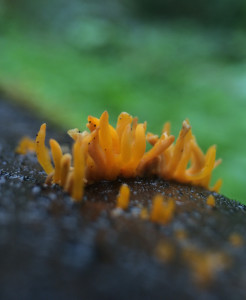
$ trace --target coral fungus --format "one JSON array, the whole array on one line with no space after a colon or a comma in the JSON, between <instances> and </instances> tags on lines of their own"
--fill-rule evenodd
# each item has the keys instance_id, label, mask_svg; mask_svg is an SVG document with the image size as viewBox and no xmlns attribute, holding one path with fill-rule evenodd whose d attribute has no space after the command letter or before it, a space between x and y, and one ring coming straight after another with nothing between
<instances>
[{"instance_id":1,"label":"coral fungus","mask_svg":"<svg viewBox=\"0 0 246 300\"><path fill-rule=\"evenodd\" d=\"M130 197L130 191L129 187L125 184L122 184L122 185L120 189L119 194L117 198L117 207L122 209L124 210L128 208Z\"/></svg>"},{"instance_id":2,"label":"coral fungus","mask_svg":"<svg viewBox=\"0 0 246 300\"><path fill-rule=\"evenodd\" d=\"M242 235L241 235L238 233L234 233L236 232L232 233L229 237L229 241L231 244L232 245L235 247L241 247L244 243L244 241Z\"/></svg>"},{"instance_id":3,"label":"coral fungus","mask_svg":"<svg viewBox=\"0 0 246 300\"><path fill-rule=\"evenodd\" d=\"M215 207L216 203L215 204L215 199L213 195L209 195L206 201L206 204L211 207Z\"/></svg>"},{"instance_id":4,"label":"coral fungus","mask_svg":"<svg viewBox=\"0 0 246 300\"><path fill-rule=\"evenodd\" d=\"M131 116L124 112L119 115L116 128L112 127L109 123L109 117L106 110L99 119L91 116L88 117L87 127L89 131L80 132L78 129L69 130L68 133L75 142L73 148L72 155L68 154L63 154L59 144L54 140L50 140L51 151L54 167L52 164L49 152L45 145L46 124L42 125L36 137L36 150L38 161L48 175L46 182L59 184L77 201L82 200L84 184L100 180L113 180L119 177L130 177L156 175L162 178L204 187L214 191L218 191L221 185L221 180L218 180L214 187L208 188L213 170L222 160L216 160L216 147L212 145L204 155L191 131L191 126L187 120L184 121L178 137L174 144L175 137L170 134L170 124L166 122L160 137L151 133L146 134L146 123L138 123L138 119ZM146 142L148 142L153 146L150 150L146 152Z\"/></svg>"},{"instance_id":5,"label":"coral fungus","mask_svg":"<svg viewBox=\"0 0 246 300\"><path fill-rule=\"evenodd\" d=\"M29 152L35 152L35 141L34 141L30 138L25 136L25 137L22 138L19 143L15 150L16 153L21 154L27 154Z\"/></svg>"},{"instance_id":6,"label":"coral fungus","mask_svg":"<svg viewBox=\"0 0 246 300\"><path fill-rule=\"evenodd\" d=\"M153 223L154 222L162 224L166 224L170 222L173 217L175 208L175 204L173 199L168 199L168 201L164 202L163 196L158 194L154 197L153 201L152 212L151 210L150 219Z\"/></svg>"}]
</instances>

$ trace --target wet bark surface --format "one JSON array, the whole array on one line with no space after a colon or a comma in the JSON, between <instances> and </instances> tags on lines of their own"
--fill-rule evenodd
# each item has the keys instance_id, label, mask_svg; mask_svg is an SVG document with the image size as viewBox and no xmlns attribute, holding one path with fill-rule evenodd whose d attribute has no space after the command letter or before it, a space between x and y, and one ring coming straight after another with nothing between
<instances>
[{"instance_id":1,"label":"wet bark surface","mask_svg":"<svg viewBox=\"0 0 246 300\"><path fill-rule=\"evenodd\" d=\"M48 187L44 185L45 175L38 163L34 154L18 155L13 152L21 136L28 135L34 138L43 120L34 117L30 113L5 101L0 101L0 282L0 299L157 299L245 299L246 273L245 241L246 237L246 206L215 193L216 207L212 208L206 205L206 200L210 192L198 187L192 187L155 178L120 179L114 182L102 182L87 186L83 203L76 204L57 186ZM151 208L153 195L160 193L175 200L176 210L173 220L168 225L158 225L140 217L141 207ZM115 211L115 201L120 186L123 182L129 184L131 192L130 208L124 212ZM48 127L48 137L57 138L59 142L70 145L64 133Z\"/></svg>"}]
</instances>

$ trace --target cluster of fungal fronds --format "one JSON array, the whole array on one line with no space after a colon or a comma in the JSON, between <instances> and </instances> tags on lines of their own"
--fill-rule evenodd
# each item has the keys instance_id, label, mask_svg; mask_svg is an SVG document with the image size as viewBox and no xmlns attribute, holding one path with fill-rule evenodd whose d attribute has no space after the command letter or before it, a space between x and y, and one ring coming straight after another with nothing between
<instances>
[{"instance_id":1,"label":"cluster of fungal fronds","mask_svg":"<svg viewBox=\"0 0 246 300\"><path fill-rule=\"evenodd\" d=\"M68 134L73 138L74 142L73 150L72 154L63 154L60 146L55 140L51 139L50 144L51 152L53 160L53 165L49 153L45 145L46 124L42 125L36 139L36 150L38 161L48 175L46 182L59 184L71 195L74 200L78 201L82 200L84 184L102 180L114 180L119 177L129 178L130 177L156 175L162 178L204 187L214 191L218 191L222 183L220 178L212 188L208 188L213 170L222 160L216 160L216 146L211 146L205 155L200 149L191 131L191 127L187 119L183 123L182 128L175 143L174 144L175 137L170 134L170 124L166 122L160 137L151 133L146 133L146 123L138 123L138 119L133 117L126 113L121 113L118 118L116 129L109 124L109 117L106 110L99 119L91 116L88 117L87 128L90 130L81 132L77 129L68 130ZM150 150L146 152L146 142L148 142L153 146Z\"/></svg>"}]
</instances>

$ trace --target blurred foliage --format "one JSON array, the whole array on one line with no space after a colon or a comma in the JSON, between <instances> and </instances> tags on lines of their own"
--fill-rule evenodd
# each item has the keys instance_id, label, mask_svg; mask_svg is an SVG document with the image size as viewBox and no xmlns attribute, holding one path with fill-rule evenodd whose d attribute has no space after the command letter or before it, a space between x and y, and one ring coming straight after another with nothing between
<instances>
[{"instance_id":1,"label":"blurred foliage","mask_svg":"<svg viewBox=\"0 0 246 300\"><path fill-rule=\"evenodd\" d=\"M52 26L66 26L73 19L90 14L99 17L110 18L115 20L124 19L127 13L135 17L153 20L159 19L163 21L174 19L189 19L194 20L201 24L224 27L246 27L246 4L245 0L185 0L104 0L102 4L102 0L45 0L39 1L27 0L1 0L2 4L5 1L5 5L7 9L28 18L32 22L48 28Z\"/></svg>"},{"instance_id":2,"label":"blurred foliage","mask_svg":"<svg viewBox=\"0 0 246 300\"><path fill-rule=\"evenodd\" d=\"M208 24L220 26L241 27L246 25L246 4L245 0L206 0L208 1L200 0L150 0L125 0L136 14L140 16L149 18L176 19L183 18L196 20L200 23L208 25Z\"/></svg>"},{"instance_id":3,"label":"blurred foliage","mask_svg":"<svg viewBox=\"0 0 246 300\"><path fill-rule=\"evenodd\" d=\"M195 134L204 151L212 144L218 144L218 157L223 158L223 164L216 170L215 177L221 177L225 180L222 192L228 196L246 203L245 181L246 161L246 121L245 117L246 101L246 33L242 30L209 30L199 26L180 22L160 24L140 23L123 14L125 7L122 1L105 0L105 6L100 10L100 1L60 0L40 1L20 0L0 1L0 13L3 17L0 29L0 88L15 99L19 99L34 107L41 114L43 121L51 120L67 129L74 127L85 128L86 118L89 114L99 116L106 109L110 112L110 120L115 123L120 111L127 111L141 120L148 122L148 130L158 133L165 121L170 120L173 126L173 132L177 135L183 119L189 118Z\"/></svg>"},{"instance_id":4,"label":"blurred foliage","mask_svg":"<svg viewBox=\"0 0 246 300\"><path fill-rule=\"evenodd\" d=\"M103 4L101 0L44 0L40 1L24 0L0 0L5 2L5 10L7 18L12 18L13 22L16 17L23 20L28 20L28 24L33 26L37 29L48 31L57 31L57 33L62 34L64 29L70 26L75 26L79 22L83 21L89 16L93 16L96 18L110 19L118 22L119 18L123 19L123 13L124 9L121 0L103 0Z\"/></svg>"}]
</instances>

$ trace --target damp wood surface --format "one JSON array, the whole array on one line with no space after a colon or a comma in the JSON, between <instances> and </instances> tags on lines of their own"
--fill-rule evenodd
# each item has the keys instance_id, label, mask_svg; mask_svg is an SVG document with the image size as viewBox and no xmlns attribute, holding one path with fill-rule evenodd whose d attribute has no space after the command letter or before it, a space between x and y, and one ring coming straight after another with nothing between
<instances>
[{"instance_id":1,"label":"damp wood surface","mask_svg":"<svg viewBox=\"0 0 246 300\"><path fill-rule=\"evenodd\" d=\"M246 206L216 193L212 193L202 188L189 186L154 178L119 179L112 182L105 181L86 186L83 203L75 204L69 196L56 186L50 187L43 185L45 174L40 167L34 154L16 155L14 150L22 136L27 135L34 139L42 121L29 112L0 99L0 267L0 299L152 299L245 299L246 273ZM167 225L160 225L152 222L142 213L143 207L148 214L151 208L153 196L160 193L166 198L173 198L176 204L174 218ZM130 189L130 200L128 209L124 211L116 210L116 200L121 184L126 183ZM59 129L54 129L47 121L49 135L60 140L67 147L71 146L70 141ZM215 199L215 208L207 205L207 197L212 194Z\"/></svg>"}]
</instances>

